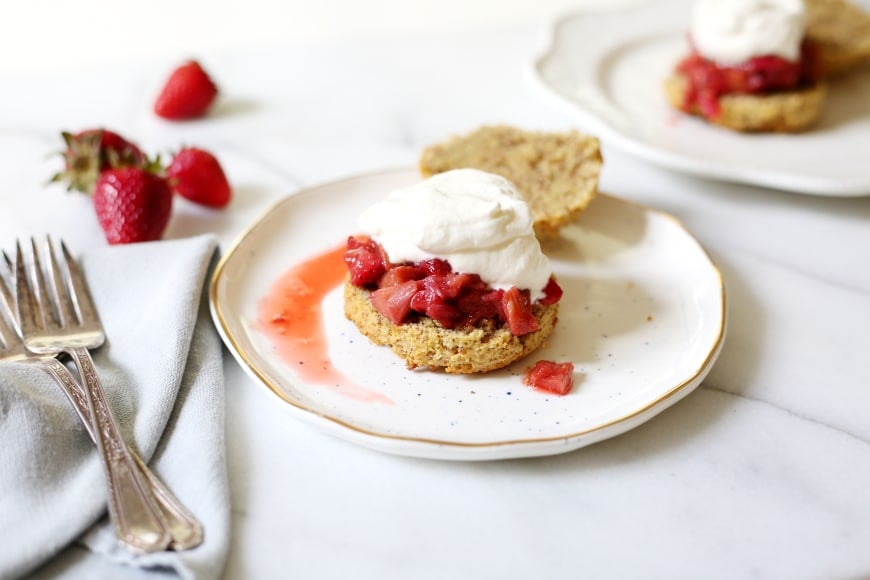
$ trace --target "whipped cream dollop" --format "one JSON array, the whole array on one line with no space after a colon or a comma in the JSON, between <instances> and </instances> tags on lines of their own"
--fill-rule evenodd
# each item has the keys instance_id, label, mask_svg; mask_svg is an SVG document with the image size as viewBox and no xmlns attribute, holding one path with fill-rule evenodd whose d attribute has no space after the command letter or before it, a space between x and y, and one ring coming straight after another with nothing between
<instances>
[{"instance_id":1,"label":"whipped cream dollop","mask_svg":"<svg viewBox=\"0 0 870 580\"><path fill-rule=\"evenodd\" d=\"M534 234L532 217L528 205L513 184L505 178L475 169L458 169L439 174L408 188L392 191L385 200L370 207L359 216L358 224L363 231L382 246L392 263L415 262L431 258L440 258L448 261L456 272L477 274L493 288L507 289L513 286L530 291L532 301L541 298L551 274L550 264Z\"/></svg>"},{"instance_id":2,"label":"whipped cream dollop","mask_svg":"<svg viewBox=\"0 0 870 580\"><path fill-rule=\"evenodd\" d=\"M754 57L773 55L793 62L799 60L801 43L805 33L807 17L803 0L697 0L694 7L690 33L696 49L701 56L724 65L736 65Z\"/></svg>"}]
</instances>

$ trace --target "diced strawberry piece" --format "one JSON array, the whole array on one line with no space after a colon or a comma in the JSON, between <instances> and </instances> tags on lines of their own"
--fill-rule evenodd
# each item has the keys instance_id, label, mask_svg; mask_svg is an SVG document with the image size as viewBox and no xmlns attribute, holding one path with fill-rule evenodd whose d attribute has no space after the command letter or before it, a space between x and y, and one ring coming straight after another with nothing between
<instances>
[{"instance_id":1,"label":"diced strawberry piece","mask_svg":"<svg viewBox=\"0 0 870 580\"><path fill-rule=\"evenodd\" d=\"M570 362L561 363L545 360L540 360L532 368L527 371L523 378L524 383L537 389L559 395L565 395L573 388L573 379L574 365Z\"/></svg>"},{"instance_id":2,"label":"diced strawberry piece","mask_svg":"<svg viewBox=\"0 0 870 580\"><path fill-rule=\"evenodd\" d=\"M539 303L543 305L551 305L557 303L561 298L563 294L563 290L552 275L544 289L544 297L539 300Z\"/></svg>"},{"instance_id":3,"label":"diced strawberry piece","mask_svg":"<svg viewBox=\"0 0 870 580\"><path fill-rule=\"evenodd\" d=\"M435 258L424 260L419 263L420 268L428 275L432 275L437 274L442 275L449 274L453 271L450 265L446 260Z\"/></svg>"},{"instance_id":4,"label":"diced strawberry piece","mask_svg":"<svg viewBox=\"0 0 870 580\"><path fill-rule=\"evenodd\" d=\"M441 301L435 301L430 303L425 313L428 317L434 320L444 327L450 329L455 328L463 316L459 309L447 302Z\"/></svg>"},{"instance_id":5,"label":"diced strawberry piece","mask_svg":"<svg viewBox=\"0 0 870 580\"><path fill-rule=\"evenodd\" d=\"M539 330L539 324L532 311L528 290L522 291L515 287L511 287L509 290L505 291L502 300L507 325L509 329L514 336L521 336Z\"/></svg>"},{"instance_id":6,"label":"diced strawberry piece","mask_svg":"<svg viewBox=\"0 0 870 580\"><path fill-rule=\"evenodd\" d=\"M343 257L344 261L348 268L352 284L356 286L365 286L376 283L386 271L388 265L378 244L371 240L362 238L355 238L351 236L348 240L347 249Z\"/></svg>"},{"instance_id":7,"label":"diced strawberry piece","mask_svg":"<svg viewBox=\"0 0 870 580\"><path fill-rule=\"evenodd\" d=\"M456 301L457 306L464 315L464 324L471 326L476 325L480 320L498 318L500 313L499 304L500 300L493 291L485 289L485 284L483 289L474 288L465 290L462 294Z\"/></svg>"},{"instance_id":8,"label":"diced strawberry piece","mask_svg":"<svg viewBox=\"0 0 870 580\"><path fill-rule=\"evenodd\" d=\"M425 278L425 273L419 267L412 265L401 265L388 269L379 282L379 287L385 287L413 280L419 280Z\"/></svg>"},{"instance_id":9,"label":"diced strawberry piece","mask_svg":"<svg viewBox=\"0 0 870 580\"><path fill-rule=\"evenodd\" d=\"M411 310L411 299L417 292L419 288L419 282L415 281L410 281L386 287L380 288L372 292L371 297L372 303L376 310L382 314L395 324L400 324L405 321Z\"/></svg>"}]
</instances>

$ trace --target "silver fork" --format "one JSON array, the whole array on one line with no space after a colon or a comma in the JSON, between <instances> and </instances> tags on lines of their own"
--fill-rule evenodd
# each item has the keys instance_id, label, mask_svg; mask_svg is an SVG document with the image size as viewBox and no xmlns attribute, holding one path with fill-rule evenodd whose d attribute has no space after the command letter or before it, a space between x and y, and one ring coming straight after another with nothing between
<instances>
[{"instance_id":1,"label":"silver fork","mask_svg":"<svg viewBox=\"0 0 870 580\"><path fill-rule=\"evenodd\" d=\"M0 273L0 361L16 361L34 364L47 372L54 378L74 407L91 439L96 441L86 395L83 388L68 368L51 355L35 353L27 350L16 325L14 299L11 291ZM139 470L150 486L159 509L168 525L171 536L170 548L176 550L186 550L200 545L203 539L203 529L201 524L185 507L150 469L131 447L130 452ZM12 265L6 253L1 253L8 272L12 273Z\"/></svg>"},{"instance_id":2,"label":"silver fork","mask_svg":"<svg viewBox=\"0 0 870 580\"><path fill-rule=\"evenodd\" d=\"M65 246L60 244L67 267L64 273L60 271L53 245L48 241L47 285L35 241L31 239L33 279L28 278L20 243L16 245L16 292L20 329L27 349L38 354L58 355L65 352L72 358L83 381L86 407L93 422L94 439L103 464L108 486L108 506L119 540L131 549L142 552L160 551L168 547L172 539L168 523L159 509L154 494L140 471L130 450L123 440L120 429L108 404L88 349L102 345L105 337L82 275Z\"/></svg>"}]
</instances>

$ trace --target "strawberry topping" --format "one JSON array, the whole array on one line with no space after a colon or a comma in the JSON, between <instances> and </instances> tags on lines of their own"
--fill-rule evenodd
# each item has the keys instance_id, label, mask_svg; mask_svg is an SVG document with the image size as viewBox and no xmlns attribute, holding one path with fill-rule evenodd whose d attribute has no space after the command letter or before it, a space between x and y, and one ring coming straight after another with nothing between
<instances>
[{"instance_id":1,"label":"strawberry topping","mask_svg":"<svg viewBox=\"0 0 870 580\"><path fill-rule=\"evenodd\" d=\"M347 249L344 255L344 261L350 273L352 285L360 286L367 286L375 284L386 273L388 261L379 244L368 238L350 236L347 243Z\"/></svg>"},{"instance_id":2,"label":"strawberry topping","mask_svg":"<svg viewBox=\"0 0 870 580\"><path fill-rule=\"evenodd\" d=\"M434 258L411 264L390 264L381 246L369 238L362 236L350 236L343 259L349 269L351 284L372 290L371 298L373 307L395 324L416 320L420 316L429 317L445 328L451 329L475 325L482 320L491 319L505 325L517 337L538 330L539 324L534 314L529 289L521 290L515 287L506 290L490 288L477 274L453 272L448 261ZM545 296L537 303L545 305L553 304L561 298L562 290L552 277L544 290Z\"/></svg>"},{"instance_id":3,"label":"strawberry topping","mask_svg":"<svg viewBox=\"0 0 870 580\"><path fill-rule=\"evenodd\" d=\"M727 94L766 94L797 89L814 84L821 77L816 48L811 42L805 40L801 47L801 56L797 62L792 62L777 56L758 56L738 65L724 66L703 57L693 48L690 54L678 64L677 71L684 76L688 84L683 105L684 110L690 111L697 107L705 118L716 119L721 112L719 102L720 97Z\"/></svg>"}]
</instances>

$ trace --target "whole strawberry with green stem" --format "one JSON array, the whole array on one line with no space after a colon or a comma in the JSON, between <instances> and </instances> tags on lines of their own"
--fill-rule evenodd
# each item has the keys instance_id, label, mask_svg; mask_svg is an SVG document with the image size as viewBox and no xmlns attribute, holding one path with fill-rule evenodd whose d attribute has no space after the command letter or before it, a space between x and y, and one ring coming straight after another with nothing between
<instances>
[{"instance_id":1,"label":"whole strawberry with green stem","mask_svg":"<svg viewBox=\"0 0 870 580\"><path fill-rule=\"evenodd\" d=\"M68 190L74 190L91 194L100 174L106 169L133 166L144 166L147 162L146 156L136 144L117 133L103 128L93 128L74 133L62 132L61 134L66 146L62 153L64 160L64 169L53 176L52 181L66 182Z\"/></svg>"}]
</instances>

